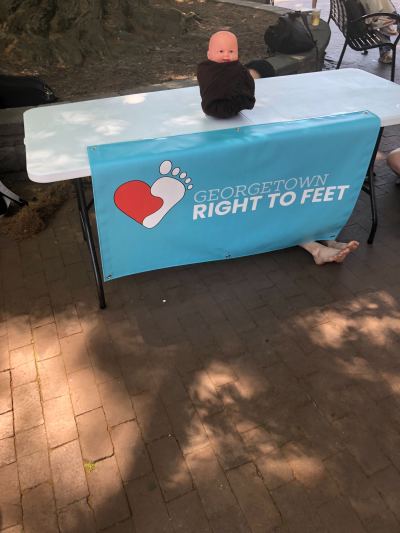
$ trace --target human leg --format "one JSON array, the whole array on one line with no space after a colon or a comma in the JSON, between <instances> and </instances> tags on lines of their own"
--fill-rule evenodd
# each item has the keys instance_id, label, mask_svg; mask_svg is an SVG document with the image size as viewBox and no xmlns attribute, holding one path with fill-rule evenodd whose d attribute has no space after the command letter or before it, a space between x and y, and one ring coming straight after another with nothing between
<instances>
[{"instance_id":1,"label":"human leg","mask_svg":"<svg viewBox=\"0 0 400 533\"><path fill-rule=\"evenodd\" d=\"M392 49L390 45L383 45L379 47L379 55L380 53L379 62L380 62L384 64L391 64L392 62ZM383 27L379 30L380 32L383 40L385 40L389 43L391 42L390 37L383 32Z\"/></svg>"},{"instance_id":2,"label":"human leg","mask_svg":"<svg viewBox=\"0 0 400 533\"><path fill-rule=\"evenodd\" d=\"M392 47L390 46L391 42L391 36L397 34L397 29L393 23L393 21L390 17L380 16L369 18L366 22L372 26L383 43L389 43L387 44L382 44L379 48L379 62L385 64L392 64Z\"/></svg>"},{"instance_id":3,"label":"human leg","mask_svg":"<svg viewBox=\"0 0 400 533\"><path fill-rule=\"evenodd\" d=\"M384 45L384 46L379 47L380 56L379 57L379 62L385 64L391 64L392 62L393 57L391 48Z\"/></svg>"},{"instance_id":4,"label":"human leg","mask_svg":"<svg viewBox=\"0 0 400 533\"><path fill-rule=\"evenodd\" d=\"M386 159L388 165L391 169L397 175L396 184L396 185L400 185L400 148L397 148L389 153Z\"/></svg>"},{"instance_id":5,"label":"human leg","mask_svg":"<svg viewBox=\"0 0 400 533\"><path fill-rule=\"evenodd\" d=\"M400 176L400 148L397 148L389 153L387 157L387 163L390 168L399 176Z\"/></svg>"}]
</instances>

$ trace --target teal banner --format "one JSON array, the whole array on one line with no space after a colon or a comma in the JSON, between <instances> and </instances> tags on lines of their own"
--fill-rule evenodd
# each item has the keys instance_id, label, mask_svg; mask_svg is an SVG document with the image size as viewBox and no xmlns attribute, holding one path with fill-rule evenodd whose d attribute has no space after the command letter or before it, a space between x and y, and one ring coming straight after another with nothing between
<instances>
[{"instance_id":1,"label":"teal banner","mask_svg":"<svg viewBox=\"0 0 400 533\"><path fill-rule=\"evenodd\" d=\"M130 274L167 267L250 255L288 247L312 240L334 239L350 217L363 183L380 128L379 118L366 111L284 123L253 126L171 137L89 147L88 151L91 168L104 277L107 280Z\"/></svg>"}]
</instances>

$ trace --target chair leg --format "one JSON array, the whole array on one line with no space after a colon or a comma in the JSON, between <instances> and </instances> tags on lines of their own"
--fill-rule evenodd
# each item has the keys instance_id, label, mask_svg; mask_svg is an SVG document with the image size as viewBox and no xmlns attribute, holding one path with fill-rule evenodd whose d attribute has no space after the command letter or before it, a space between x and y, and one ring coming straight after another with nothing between
<instances>
[{"instance_id":1,"label":"chair leg","mask_svg":"<svg viewBox=\"0 0 400 533\"><path fill-rule=\"evenodd\" d=\"M391 74L391 81L394 82L395 75L396 59L396 46L394 46L392 50L392 57Z\"/></svg>"},{"instance_id":2,"label":"chair leg","mask_svg":"<svg viewBox=\"0 0 400 533\"><path fill-rule=\"evenodd\" d=\"M347 38L346 40L343 47L339 60L337 64L336 69L339 69L344 55L345 51L347 47Z\"/></svg>"}]
</instances>

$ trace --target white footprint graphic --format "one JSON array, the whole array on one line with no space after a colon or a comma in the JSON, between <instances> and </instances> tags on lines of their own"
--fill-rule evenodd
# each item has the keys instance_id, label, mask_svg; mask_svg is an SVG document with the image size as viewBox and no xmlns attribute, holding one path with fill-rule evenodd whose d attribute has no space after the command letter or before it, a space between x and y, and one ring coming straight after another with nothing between
<instances>
[{"instance_id":1,"label":"white footprint graphic","mask_svg":"<svg viewBox=\"0 0 400 533\"><path fill-rule=\"evenodd\" d=\"M186 172L181 172L179 167L172 168L172 161L166 160L160 164L160 174L164 175L157 179L151 188L151 193L155 196L162 198L163 204L159 210L144 218L142 223L145 228L154 228L162 219L184 196L186 192L186 188L190 190L193 186L191 183L191 178L188 178ZM176 176L176 178L169 177L171 176L169 175Z\"/></svg>"}]
</instances>

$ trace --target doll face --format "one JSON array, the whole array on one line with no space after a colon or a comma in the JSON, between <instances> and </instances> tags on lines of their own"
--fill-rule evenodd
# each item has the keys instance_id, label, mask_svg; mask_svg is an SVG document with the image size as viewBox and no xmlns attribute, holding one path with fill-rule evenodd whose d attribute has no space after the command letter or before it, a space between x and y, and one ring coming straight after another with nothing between
<instances>
[{"instance_id":1,"label":"doll face","mask_svg":"<svg viewBox=\"0 0 400 533\"><path fill-rule=\"evenodd\" d=\"M212 35L209 42L209 47L207 55L208 59L218 63L229 62L238 60L238 45L236 36L232 33L227 31L221 31Z\"/></svg>"}]
</instances>

